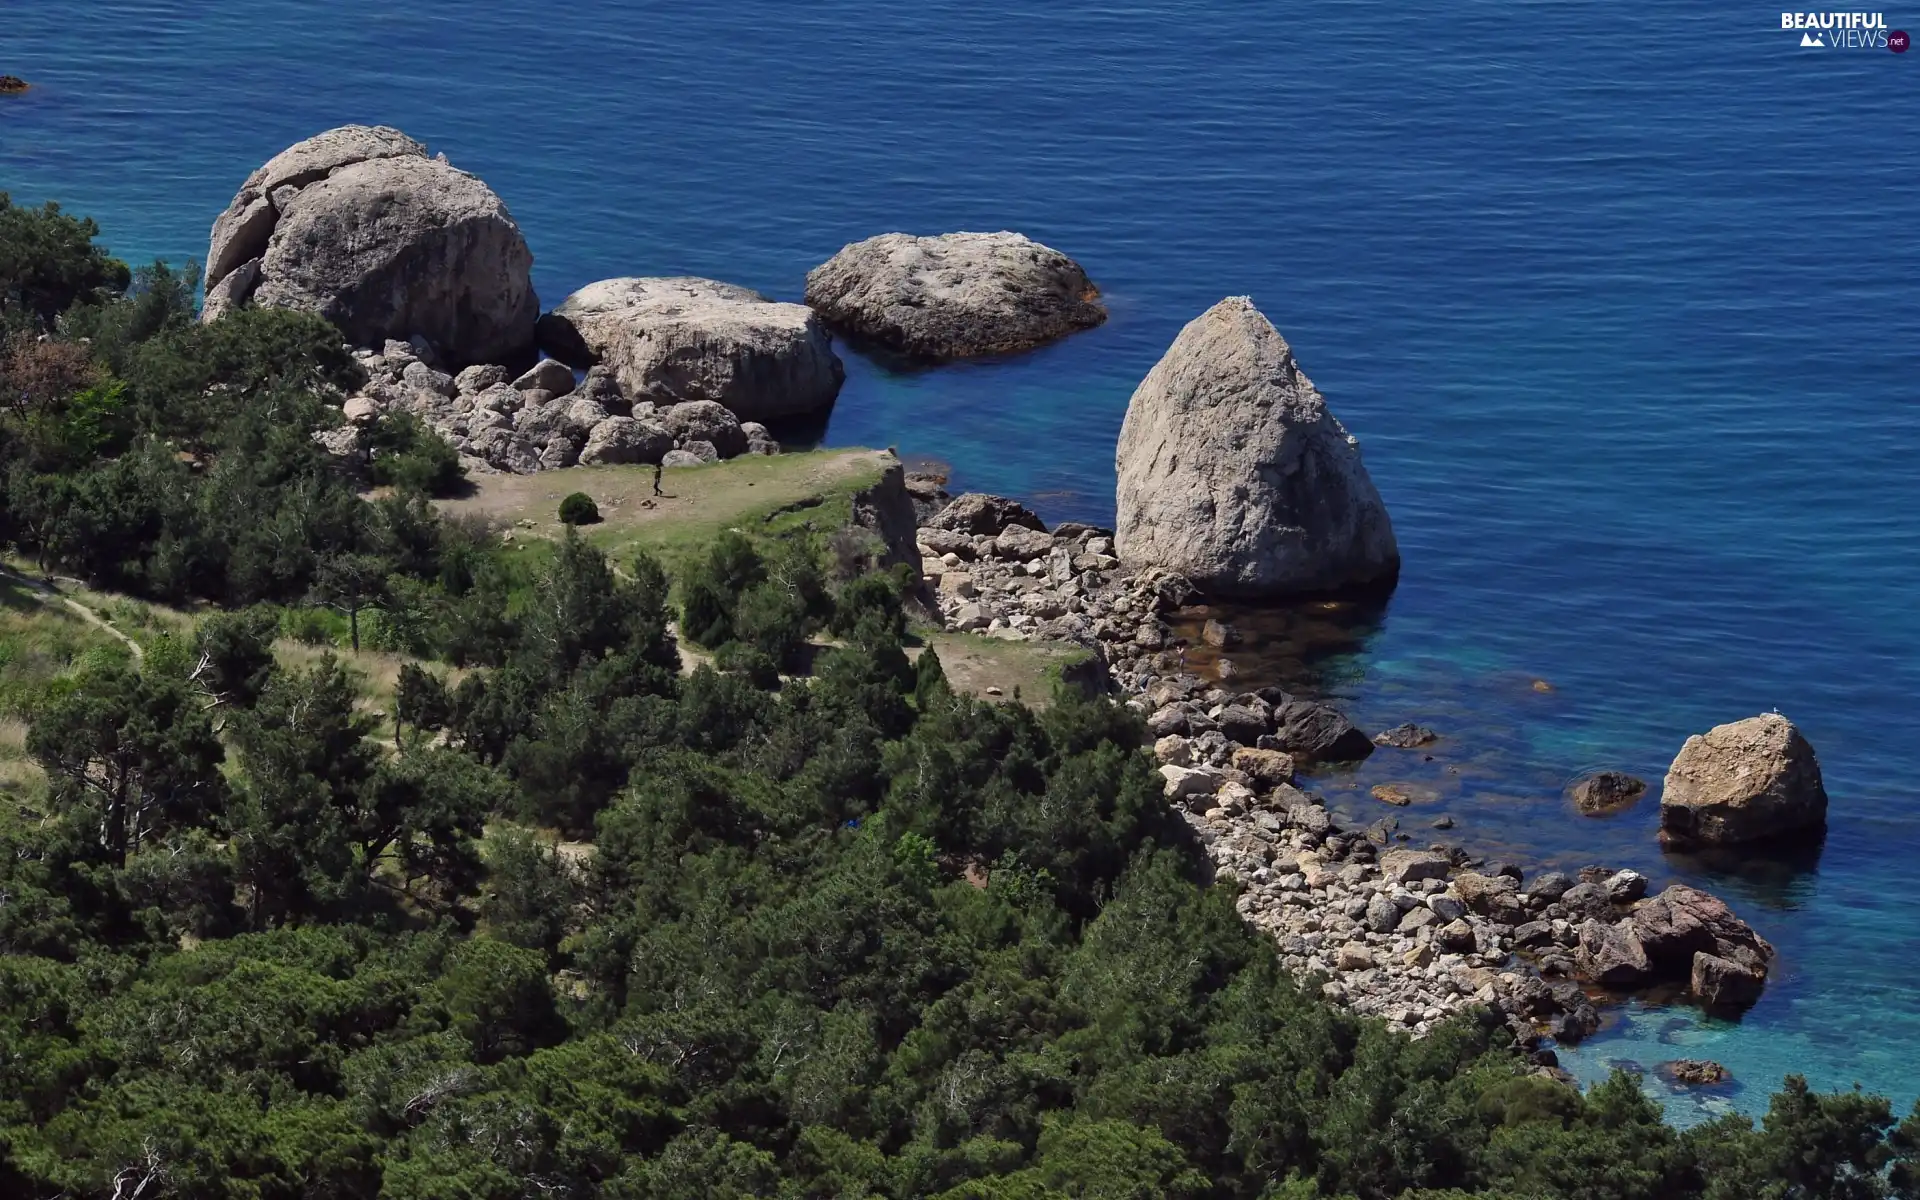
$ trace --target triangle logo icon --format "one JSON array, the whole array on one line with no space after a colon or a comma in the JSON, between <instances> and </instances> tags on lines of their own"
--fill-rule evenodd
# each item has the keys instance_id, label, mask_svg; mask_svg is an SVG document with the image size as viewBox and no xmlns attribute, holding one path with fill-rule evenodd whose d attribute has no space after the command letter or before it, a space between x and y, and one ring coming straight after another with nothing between
<instances>
[{"instance_id":1,"label":"triangle logo icon","mask_svg":"<svg viewBox=\"0 0 1920 1200\"><path fill-rule=\"evenodd\" d=\"M1820 47L1824 48L1824 41L1818 36L1810 32L1804 33L1800 46L1803 47Z\"/></svg>"}]
</instances>

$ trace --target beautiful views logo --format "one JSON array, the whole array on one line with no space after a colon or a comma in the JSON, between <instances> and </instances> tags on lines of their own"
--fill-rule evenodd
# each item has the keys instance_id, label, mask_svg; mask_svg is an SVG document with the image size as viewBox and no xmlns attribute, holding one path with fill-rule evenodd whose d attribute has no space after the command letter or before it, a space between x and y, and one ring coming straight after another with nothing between
<instances>
[{"instance_id":1,"label":"beautiful views logo","mask_svg":"<svg viewBox=\"0 0 1920 1200\"><path fill-rule=\"evenodd\" d=\"M1800 46L1812 48L1887 49L1902 52L1907 48L1908 38L1904 31L1889 31L1883 13L1843 12L1782 12L1781 29L1801 32Z\"/></svg>"}]
</instances>

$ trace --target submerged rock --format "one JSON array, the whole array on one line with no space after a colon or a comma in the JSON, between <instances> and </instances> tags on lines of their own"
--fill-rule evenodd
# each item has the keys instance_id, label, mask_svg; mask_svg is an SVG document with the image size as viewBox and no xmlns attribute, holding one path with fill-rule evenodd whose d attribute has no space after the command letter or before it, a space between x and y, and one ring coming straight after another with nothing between
<instances>
[{"instance_id":1,"label":"submerged rock","mask_svg":"<svg viewBox=\"0 0 1920 1200\"><path fill-rule=\"evenodd\" d=\"M1431 729L1409 722L1393 727L1378 734L1373 739L1374 743L1380 746L1404 749L1418 748L1432 743L1437 740L1437 734Z\"/></svg>"},{"instance_id":2,"label":"submerged rock","mask_svg":"<svg viewBox=\"0 0 1920 1200\"><path fill-rule=\"evenodd\" d=\"M1715 727L1706 734L1690 737L1668 770L1661 802L1661 840L1676 846L1731 844L1761 840L1801 830L1824 828L1828 801L1813 748L1786 717L1770 713Z\"/></svg>"},{"instance_id":3,"label":"submerged rock","mask_svg":"<svg viewBox=\"0 0 1920 1200\"><path fill-rule=\"evenodd\" d=\"M825 327L805 305L776 302L750 289L703 278L629 278L605 279L582 288L539 319L539 346L553 357L580 369L604 364L633 399L668 404L707 400L724 406L742 420L762 421L818 412L832 406L845 375Z\"/></svg>"},{"instance_id":4,"label":"submerged rock","mask_svg":"<svg viewBox=\"0 0 1920 1200\"><path fill-rule=\"evenodd\" d=\"M1733 1079L1731 1073L1725 1066L1710 1060L1678 1059L1659 1063L1655 1069L1656 1073L1674 1084L1682 1086L1712 1086L1727 1083Z\"/></svg>"},{"instance_id":5,"label":"submerged rock","mask_svg":"<svg viewBox=\"0 0 1920 1200\"><path fill-rule=\"evenodd\" d=\"M520 361L530 356L538 304L530 283L531 252L504 204L481 180L427 154L424 146L391 127L345 126L295 144L251 174L213 226L207 259L208 295L221 297L202 314L210 320L242 303L306 310L331 320L354 345L378 345L387 338L425 337L452 366ZM258 258L258 279L245 289L226 283L230 276Z\"/></svg>"},{"instance_id":6,"label":"submerged rock","mask_svg":"<svg viewBox=\"0 0 1920 1200\"><path fill-rule=\"evenodd\" d=\"M1622 772L1609 770L1595 773L1577 782L1571 790L1571 797L1578 811L1586 815L1602 815L1620 810L1633 804L1644 794L1647 785L1643 781Z\"/></svg>"},{"instance_id":7,"label":"submerged rock","mask_svg":"<svg viewBox=\"0 0 1920 1200\"><path fill-rule=\"evenodd\" d=\"M1362 462L1357 442L1328 410L1323 398L1297 365L1287 342L1246 297L1225 299L1188 324L1131 398L1116 452L1119 556L1126 564L1163 566L1180 572L1205 592L1220 596L1270 597L1390 585L1398 575L1399 555L1388 513Z\"/></svg>"},{"instance_id":8,"label":"submerged rock","mask_svg":"<svg viewBox=\"0 0 1920 1200\"><path fill-rule=\"evenodd\" d=\"M848 245L807 275L806 300L831 327L916 357L943 360L1022 350L1102 323L1107 313L1097 300L1098 292L1079 265L1060 252L1015 233L962 233L923 237L893 232Z\"/></svg>"}]
</instances>

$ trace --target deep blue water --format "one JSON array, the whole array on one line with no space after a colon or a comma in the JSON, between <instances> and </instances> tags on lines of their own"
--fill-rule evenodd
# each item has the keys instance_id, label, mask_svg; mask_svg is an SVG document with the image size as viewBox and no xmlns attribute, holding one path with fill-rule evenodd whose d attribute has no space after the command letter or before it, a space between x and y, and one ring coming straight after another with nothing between
<instances>
[{"instance_id":1,"label":"deep blue water","mask_svg":"<svg viewBox=\"0 0 1920 1200\"><path fill-rule=\"evenodd\" d=\"M1374 724L1419 718L1450 735L1434 765L1376 755L1353 784L1398 777L1433 783L1442 799L1399 814L1413 831L1444 808L1463 840L1561 864L1603 860L1715 888L1782 950L1767 997L1738 1025L1639 1007L1570 1061L1582 1075L1692 1052L1719 1058L1748 1085L1732 1102L1753 1109L1789 1070L1830 1088L1858 1082L1909 1104L1920 1090L1920 951L1908 886L1920 846L1913 712L1920 689L1920 140L1920 54L1805 49L1753 5L1411 0L1398 6L960 2L895 5L494 0L8 1L0 34L0 67L39 86L0 103L0 190L97 215L113 248L131 259L201 257L209 224L249 170L289 142L349 120L397 125L491 182L528 233L545 299L608 275L696 273L798 299L805 271L848 241L886 230L1019 229L1075 255L1103 287L1113 316L1104 328L1022 358L898 376L855 358L827 439L927 453L953 464L956 484L1026 496L1051 518L1110 518L1113 444L1130 391L1184 322L1225 294L1254 295L1363 446L1399 532L1406 572L1383 622L1328 667L1333 691ZM1798 721L1819 750L1833 802L1831 835L1810 864L1744 873L1664 859L1654 844L1655 799L1610 822L1572 817L1558 790L1580 768L1616 765L1656 780L1688 733L1776 706Z\"/></svg>"}]
</instances>

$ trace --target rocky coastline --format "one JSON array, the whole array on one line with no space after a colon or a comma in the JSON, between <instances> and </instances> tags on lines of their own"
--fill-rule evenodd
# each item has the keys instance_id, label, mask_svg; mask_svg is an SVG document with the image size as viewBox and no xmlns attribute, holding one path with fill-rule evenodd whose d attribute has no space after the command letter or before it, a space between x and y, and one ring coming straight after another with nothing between
<instances>
[{"instance_id":1,"label":"rocky coastline","mask_svg":"<svg viewBox=\"0 0 1920 1200\"><path fill-rule=\"evenodd\" d=\"M1206 847L1219 878L1241 885L1240 914L1274 939L1286 967L1334 999L1421 1036L1467 1007L1484 1006L1501 1015L1523 1046L1576 1042L1597 1029L1608 996L1652 985L1682 988L1699 1004L1727 1009L1752 1002L1763 985L1773 949L1713 896L1680 884L1649 897L1643 875L1595 866L1574 877L1478 859L1457 843L1413 846L1390 815L1363 827L1345 822L1295 772L1361 758L1380 746L1417 747L1432 735L1410 724L1369 737L1333 708L1269 687L1243 692L1185 669L1184 649L1169 618L1197 596L1189 579L1163 568L1126 566L1114 555L1112 531L1070 522L1048 531L1038 517L1010 499L968 493L923 522L917 533L923 574L946 626L991 637L1068 642L1084 650L1108 684L1147 723L1168 800Z\"/></svg>"}]
</instances>

